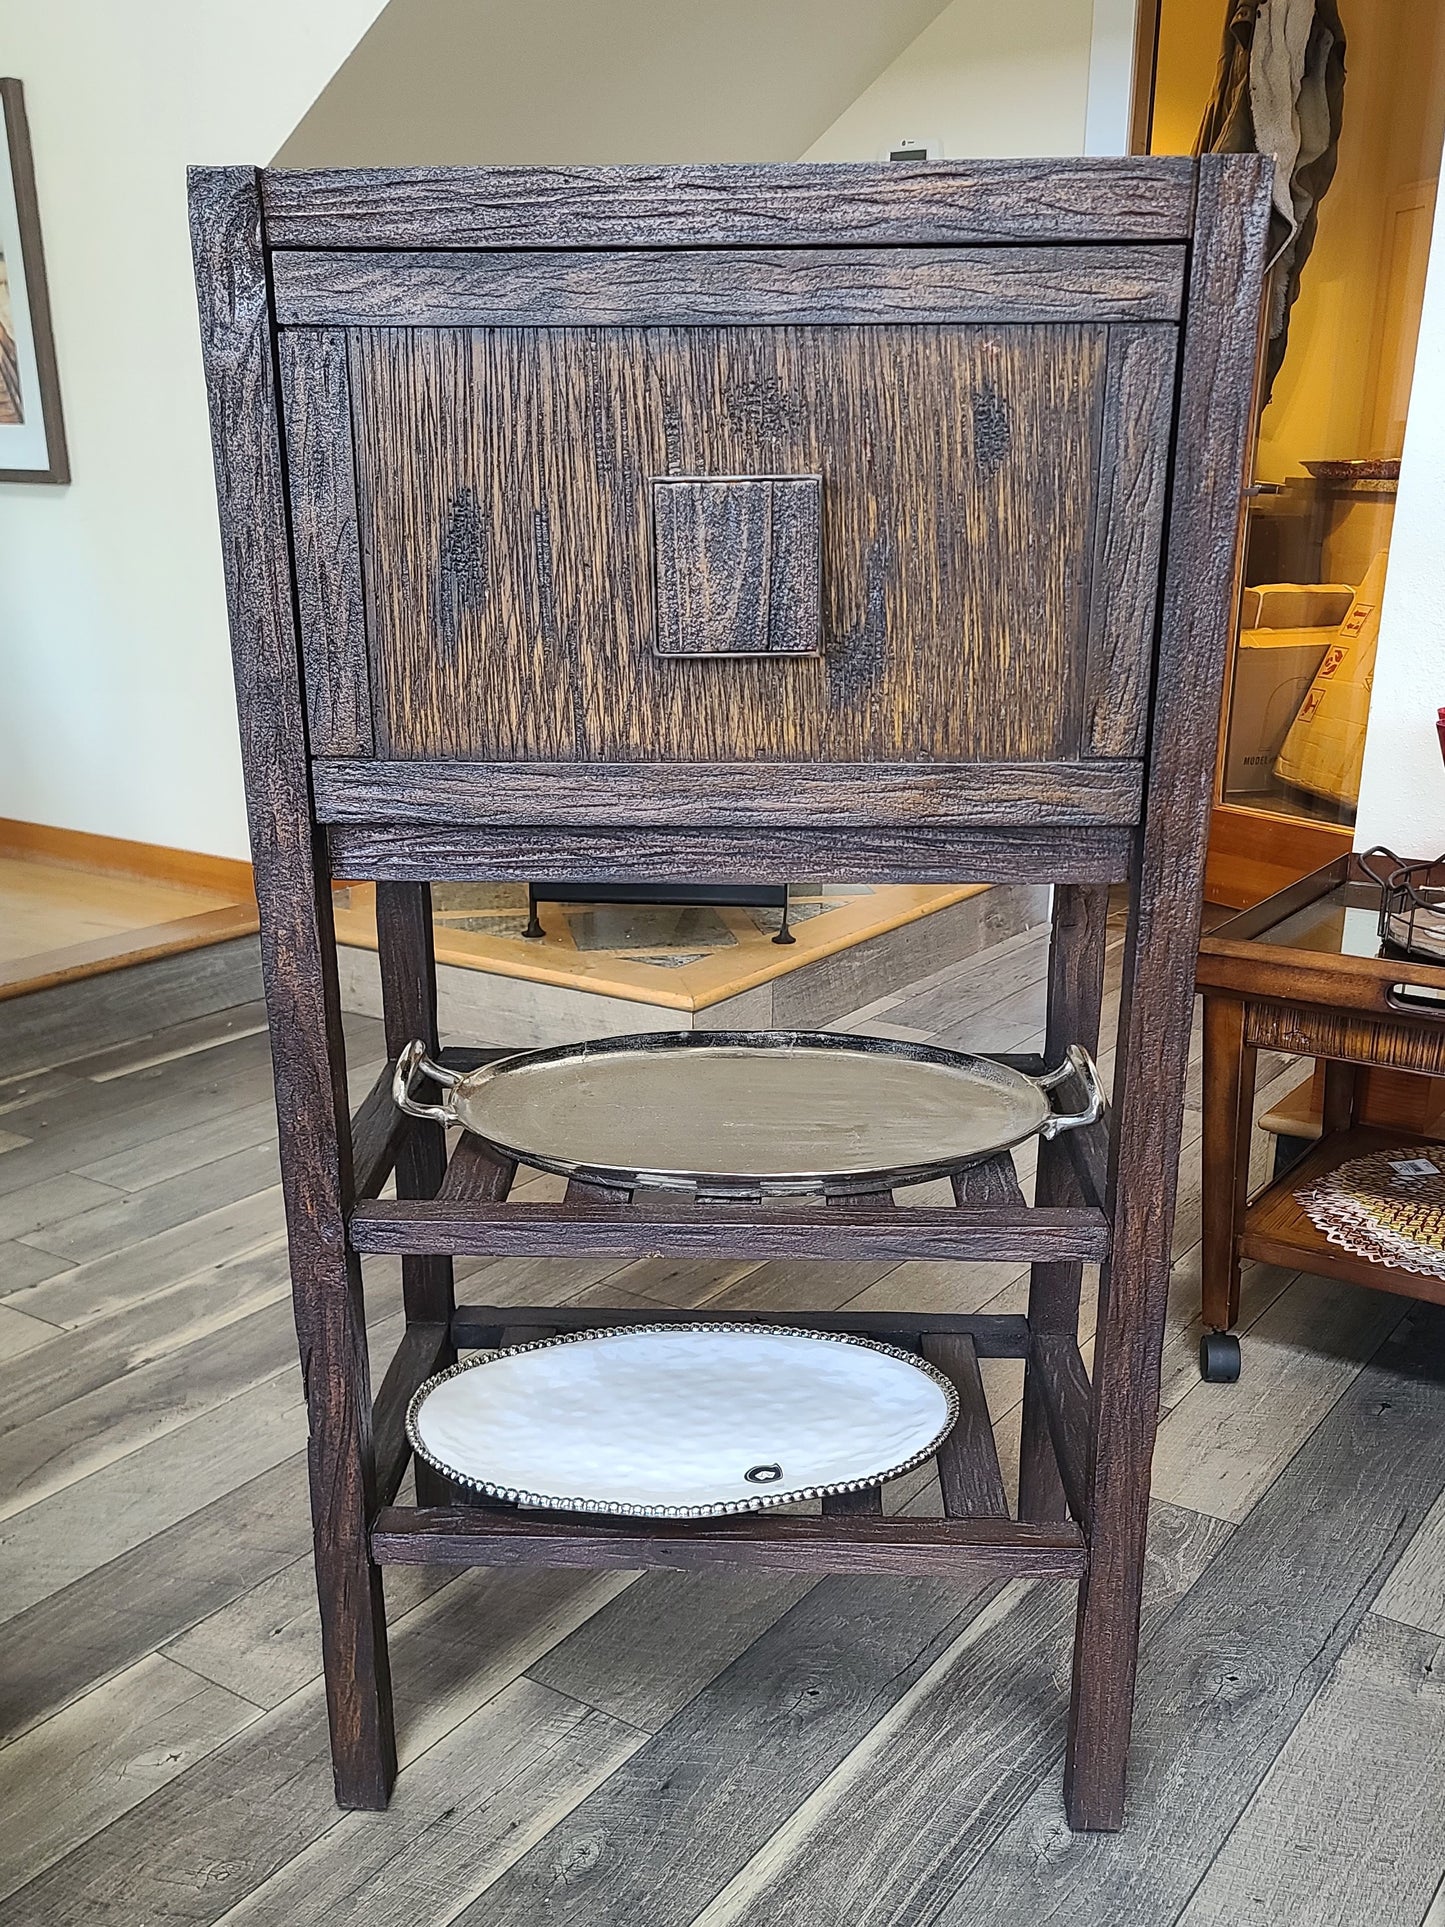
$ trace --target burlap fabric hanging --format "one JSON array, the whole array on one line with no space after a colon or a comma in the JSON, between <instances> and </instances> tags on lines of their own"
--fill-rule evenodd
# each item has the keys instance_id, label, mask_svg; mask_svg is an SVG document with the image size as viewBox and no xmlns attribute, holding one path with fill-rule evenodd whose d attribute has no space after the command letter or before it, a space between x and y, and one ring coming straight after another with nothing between
<instances>
[{"instance_id":1,"label":"burlap fabric hanging","mask_svg":"<svg viewBox=\"0 0 1445 1927\"><path fill-rule=\"evenodd\" d=\"M1299 291L1301 271L1314 243L1319 205L1335 174L1342 117L1345 74L1345 36L1335 0L1229 0L1221 59L1214 92L1197 135L1195 152L1259 152L1275 158L1271 247L1276 259L1269 285L1269 327L1261 407L1267 402L1286 349L1290 311Z\"/></svg>"}]
</instances>

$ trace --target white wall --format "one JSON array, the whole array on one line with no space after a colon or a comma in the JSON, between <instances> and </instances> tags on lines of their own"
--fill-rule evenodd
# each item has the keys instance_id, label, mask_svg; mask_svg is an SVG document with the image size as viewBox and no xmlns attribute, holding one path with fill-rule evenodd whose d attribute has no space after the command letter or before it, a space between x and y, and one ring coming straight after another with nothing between
<instances>
[{"instance_id":1,"label":"white wall","mask_svg":"<svg viewBox=\"0 0 1445 1927\"><path fill-rule=\"evenodd\" d=\"M267 159L380 8L377 0L0 0L0 60L26 87L73 482L68 488L0 484L0 815L239 857L246 850L213 489L185 214L185 164Z\"/></svg>"},{"instance_id":2,"label":"white wall","mask_svg":"<svg viewBox=\"0 0 1445 1927\"><path fill-rule=\"evenodd\" d=\"M1354 842L1359 850L1382 842L1404 857L1433 857L1445 849L1445 773L1435 731L1436 710L1445 703L1445 392L1445 199L1443 195L1437 209L1403 453Z\"/></svg>"},{"instance_id":3,"label":"white wall","mask_svg":"<svg viewBox=\"0 0 1445 1927\"><path fill-rule=\"evenodd\" d=\"M233 856L246 850L214 505L184 207L187 162L291 160L540 159L871 157L899 138L938 139L947 155L1061 153L1121 146L1118 68L1127 0L952 0L823 0L393 0L382 16L382 0L0 0L0 64L26 82L73 477L68 489L0 484L0 815ZM423 32L426 20L468 37L464 50Z\"/></svg>"},{"instance_id":4,"label":"white wall","mask_svg":"<svg viewBox=\"0 0 1445 1927\"><path fill-rule=\"evenodd\" d=\"M537 164L793 160L941 10L947 0L392 0L276 156L280 165Z\"/></svg>"},{"instance_id":5,"label":"white wall","mask_svg":"<svg viewBox=\"0 0 1445 1927\"><path fill-rule=\"evenodd\" d=\"M804 157L815 161L885 158L890 146L904 140L925 144L948 158L1077 154L1085 151L1094 6L1086 0L954 0L809 147Z\"/></svg>"},{"instance_id":6,"label":"white wall","mask_svg":"<svg viewBox=\"0 0 1445 1927\"><path fill-rule=\"evenodd\" d=\"M1093 0L1090 57L1084 147L1085 154L1097 156L1119 156L1128 153L1133 94L1135 38L1138 0Z\"/></svg>"}]
</instances>

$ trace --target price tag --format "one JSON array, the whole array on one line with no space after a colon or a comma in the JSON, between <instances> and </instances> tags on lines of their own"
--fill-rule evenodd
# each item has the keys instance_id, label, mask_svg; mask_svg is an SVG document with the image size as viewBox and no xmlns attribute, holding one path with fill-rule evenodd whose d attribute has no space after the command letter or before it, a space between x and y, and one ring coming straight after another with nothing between
<instances>
[{"instance_id":1,"label":"price tag","mask_svg":"<svg viewBox=\"0 0 1445 1927\"><path fill-rule=\"evenodd\" d=\"M1441 1169L1436 1164L1425 1158L1390 1160L1390 1168L1400 1178L1416 1178L1439 1175Z\"/></svg>"}]
</instances>

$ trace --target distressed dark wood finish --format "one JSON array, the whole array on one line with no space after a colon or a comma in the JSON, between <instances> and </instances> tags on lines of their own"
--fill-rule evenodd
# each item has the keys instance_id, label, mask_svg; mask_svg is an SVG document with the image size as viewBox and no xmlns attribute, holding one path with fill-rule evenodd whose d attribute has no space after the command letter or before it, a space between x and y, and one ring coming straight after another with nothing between
<instances>
[{"instance_id":1,"label":"distressed dark wood finish","mask_svg":"<svg viewBox=\"0 0 1445 1927\"><path fill-rule=\"evenodd\" d=\"M1189 1021L1223 661L1238 579L1245 451L1252 423L1268 181L1266 162L1204 155L1199 161L1196 231L1182 352L1180 393L1140 865L1127 948L1115 1077L1116 1118L1110 1188L1115 1252L1103 1276L1094 1358L1093 1445L1089 1461L1090 1561L1079 1599L1065 1801L1074 1827L1109 1830L1121 1825L1136 1659L1151 1451L1155 1432Z\"/></svg>"},{"instance_id":2,"label":"distressed dark wood finish","mask_svg":"<svg viewBox=\"0 0 1445 1927\"><path fill-rule=\"evenodd\" d=\"M431 1052L438 1049L435 958L430 886L425 883L377 882L375 890L375 911L387 1054L394 1062L408 1043L420 1038ZM455 1305L452 1260L442 1253L411 1254L402 1256L403 1301L408 1322L448 1328ZM446 1128L433 1121L412 1120L412 1127L399 1144L395 1174L398 1199L434 1199L447 1172ZM419 1503L443 1502L449 1495L445 1483L431 1467L418 1462L415 1475ZM437 1370L456 1361L449 1349L437 1359Z\"/></svg>"},{"instance_id":3,"label":"distressed dark wood finish","mask_svg":"<svg viewBox=\"0 0 1445 1927\"><path fill-rule=\"evenodd\" d=\"M839 259L783 266L842 277L845 249L970 246L1049 247L1192 241L1175 415L1167 327L1138 320L1030 320L1026 304L995 320L804 324L359 326L345 340L376 755L384 762L511 766L446 775L460 814L447 821L428 772L389 772L380 796L364 755L343 759L354 816L324 826L328 757L308 759L292 610L307 561L288 554L267 267L254 175L200 176L203 304L273 1026L286 1076L282 1143L312 1427L318 1551L339 1791L354 1804L384 1800L393 1767L376 1561L622 1565L727 1562L953 1575L969 1567L1082 1578L1066 1788L1073 1825L1113 1828L1121 1818L1192 961L1223 644L1231 604L1268 186L1262 162L1209 156L1201 162L948 164L938 167L418 171L406 176L265 176L274 247L355 248L373 285L383 250L830 249ZM1002 1168L963 1183L954 1209L594 1202L512 1205L505 1165L469 1152L449 1180L426 1133L407 1134L405 1189L450 1194L353 1201L324 856L336 870L388 884L388 1049L436 1029L424 885L433 877L602 877L1044 878L1062 886L1049 1024L1051 1057L1096 1025L1100 885L1133 885L1106 1211L1091 1206L1101 1143L1043 1156L1036 1208L1024 1208ZM910 1345L946 1332L971 1415L944 1476L951 1503L996 1504L974 1354L1025 1358L1084 1533L1071 1520L887 1517L874 1508L706 1524L541 1520L471 1505L377 1510L356 1251L422 1260L408 1275L412 1327L455 1344L660 1314L452 1309L430 1265L454 1251L986 1259L1037 1262L1036 1321L884 1314L874 1329ZM676 661L652 655L650 479L824 475L822 655ZM1078 1446L1077 1266L1105 1259L1087 1447ZM734 801L678 819L657 766L732 764ZM395 1476L394 1410L419 1356L387 1382L385 1480ZM500 262L514 289L575 264ZM559 764L598 787L592 822ZM1162 443L1171 436L1167 528L1159 530ZM845 798L824 765L867 765ZM697 262L659 264L675 291ZM295 491L325 487L298 458ZM821 1329L868 1329L835 1312ZM776 781L782 803L749 806Z\"/></svg>"},{"instance_id":4,"label":"distressed dark wood finish","mask_svg":"<svg viewBox=\"0 0 1445 1927\"><path fill-rule=\"evenodd\" d=\"M653 648L659 657L817 655L821 650L821 476L749 477L654 477L650 483L653 559Z\"/></svg>"},{"instance_id":5,"label":"distressed dark wood finish","mask_svg":"<svg viewBox=\"0 0 1445 1927\"><path fill-rule=\"evenodd\" d=\"M765 1513L705 1521L560 1519L538 1514L485 1512L469 1507L419 1509L383 1508L372 1534L372 1551L383 1564L515 1565L540 1564L629 1570L659 1567L683 1570L733 1564L817 1572L935 1573L956 1576L981 1568L1026 1577L1078 1577L1084 1563L1083 1542L1076 1528L968 1519L927 1520L901 1516L803 1517Z\"/></svg>"},{"instance_id":6,"label":"distressed dark wood finish","mask_svg":"<svg viewBox=\"0 0 1445 1927\"><path fill-rule=\"evenodd\" d=\"M568 1205L591 1202L625 1205L632 1203L633 1193L631 1189L597 1184L588 1184L577 1178L569 1178L563 1200Z\"/></svg>"},{"instance_id":7,"label":"distressed dark wood finish","mask_svg":"<svg viewBox=\"0 0 1445 1927\"><path fill-rule=\"evenodd\" d=\"M551 1322L513 1322L504 1326L500 1335L500 1345L504 1348L515 1348L540 1342L555 1336L556 1328Z\"/></svg>"},{"instance_id":8,"label":"distressed dark wood finish","mask_svg":"<svg viewBox=\"0 0 1445 1927\"><path fill-rule=\"evenodd\" d=\"M926 1334L968 1335L980 1357L1024 1357L1030 1340L1025 1319L1019 1315L975 1313L859 1312L841 1310L822 1313L788 1311L787 1322L802 1329L839 1331L880 1338L899 1345ZM453 1319L453 1339L459 1349L486 1349L499 1342L497 1334L507 1320L543 1321L556 1330L581 1330L625 1325L697 1321L700 1312L660 1307L617 1309L592 1306L539 1308L535 1310L462 1305ZM778 1313L744 1311L729 1305L725 1309L728 1322L776 1324Z\"/></svg>"},{"instance_id":9,"label":"distressed dark wood finish","mask_svg":"<svg viewBox=\"0 0 1445 1927\"><path fill-rule=\"evenodd\" d=\"M274 248L552 248L743 247L1145 242L1188 239L1194 228L1195 170L1187 160L1142 159L1101 163L1043 159L765 166L697 165L615 169L601 167L271 171L262 176L269 239Z\"/></svg>"},{"instance_id":10,"label":"distressed dark wood finish","mask_svg":"<svg viewBox=\"0 0 1445 1927\"><path fill-rule=\"evenodd\" d=\"M1142 762L771 764L763 787L757 763L647 763L506 765L447 761L401 762L321 762L313 773L320 819L334 824L409 823L437 826L687 826L817 825L861 828L888 824L957 827L1125 826L1138 820L1143 784Z\"/></svg>"},{"instance_id":11,"label":"distressed dark wood finish","mask_svg":"<svg viewBox=\"0 0 1445 1927\"><path fill-rule=\"evenodd\" d=\"M366 1543L376 1503L371 1400L359 1263L347 1246L345 1218L352 1194L351 1150L329 881L310 806L278 410L257 175L249 169L205 169L192 172L190 207L252 851L260 913L263 975L273 1031L278 1124L298 1332L310 1420L309 1453L316 1561L337 1796L343 1806L384 1807L395 1775L395 1745L381 1580Z\"/></svg>"},{"instance_id":12,"label":"distressed dark wood finish","mask_svg":"<svg viewBox=\"0 0 1445 1927\"><path fill-rule=\"evenodd\" d=\"M968 1335L924 1334L920 1347L923 1357L948 1376L959 1396L959 1411L955 1423L936 1456L945 1514L951 1518L1009 1518L1009 1509L974 1342Z\"/></svg>"},{"instance_id":13,"label":"distressed dark wood finish","mask_svg":"<svg viewBox=\"0 0 1445 1927\"><path fill-rule=\"evenodd\" d=\"M658 827L643 838L636 829L544 830L378 823L332 825L328 833L332 864L337 874L396 880L530 879L542 865L554 880L667 880L689 875L720 881L787 882L799 876L848 873L868 881L1013 882L1032 872L1068 882L1118 882L1128 877L1135 836L1123 828L955 829L925 825L849 830L780 825L749 830Z\"/></svg>"},{"instance_id":14,"label":"distressed dark wood finish","mask_svg":"<svg viewBox=\"0 0 1445 1927\"><path fill-rule=\"evenodd\" d=\"M396 1106L392 1092L394 1064L388 1062L351 1120L351 1136L354 1194L358 1199L376 1197L393 1170L401 1141L413 1124Z\"/></svg>"},{"instance_id":15,"label":"distressed dark wood finish","mask_svg":"<svg viewBox=\"0 0 1445 1927\"><path fill-rule=\"evenodd\" d=\"M755 1205L649 1203L622 1208L588 1205L454 1203L441 1198L428 1202L378 1200L359 1203L351 1218L351 1239L357 1251L373 1253L427 1252L489 1256L557 1255L736 1256L774 1259L928 1257L940 1260L1028 1261L1039 1256L1100 1262L1109 1248L1108 1220L1089 1209L1035 1210L999 1207L913 1208L903 1211L862 1204L845 1214L812 1206L770 1211Z\"/></svg>"},{"instance_id":16,"label":"distressed dark wood finish","mask_svg":"<svg viewBox=\"0 0 1445 1927\"><path fill-rule=\"evenodd\" d=\"M344 334L330 331L290 333L277 343L285 424L296 596L304 663L310 746L313 757L369 757L373 754L372 696L358 529L347 349Z\"/></svg>"},{"instance_id":17,"label":"distressed dark wood finish","mask_svg":"<svg viewBox=\"0 0 1445 1927\"><path fill-rule=\"evenodd\" d=\"M1045 1062L1057 1063L1075 1041L1097 1054L1108 928L1108 890L1060 884L1054 888L1045 1028ZM1050 1206L1104 1205L1107 1193L1107 1171L1092 1168L1102 1148L1107 1158L1108 1123L1039 1144L1034 1202ZM1065 1517L1067 1502L1060 1478L1041 1390L1032 1364L1026 1369L1020 1442L1019 1509L1021 1518L1047 1520ZM1031 1269L1028 1313L1031 1332L1073 1336L1077 1330L1083 1268L1078 1263L1044 1261Z\"/></svg>"},{"instance_id":18,"label":"distressed dark wood finish","mask_svg":"<svg viewBox=\"0 0 1445 1927\"><path fill-rule=\"evenodd\" d=\"M979 1206L996 1205L1024 1209L1024 1200L1011 1154L1005 1153L970 1166L952 1175L951 1186L956 1201L960 1206L969 1205Z\"/></svg>"},{"instance_id":19,"label":"distressed dark wood finish","mask_svg":"<svg viewBox=\"0 0 1445 1927\"><path fill-rule=\"evenodd\" d=\"M1107 1115L1095 1125L1067 1133L1063 1141L1065 1155L1072 1169L1078 1189L1076 1201L1101 1209L1107 1209L1107 1179L1110 1139L1110 1123Z\"/></svg>"},{"instance_id":20,"label":"distressed dark wood finish","mask_svg":"<svg viewBox=\"0 0 1445 1927\"><path fill-rule=\"evenodd\" d=\"M394 1500L412 1454L405 1432L405 1417L411 1400L423 1381L455 1360L449 1321L444 1323L409 1323L378 1390L373 1409L373 1436L375 1445L377 1502L386 1506ZM417 1471L430 1470L418 1463Z\"/></svg>"},{"instance_id":21,"label":"distressed dark wood finish","mask_svg":"<svg viewBox=\"0 0 1445 1927\"><path fill-rule=\"evenodd\" d=\"M357 330L350 339L361 531L372 635L378 753L407 758L556 762L1059 760L1077 754L1108 329L1096 324L970 328L884 325L822 329L595 329L581 354L569 330ZM822 655L678 661L653 655L647 477L709 474L824 475ZM592 456L560 463L583 421Z\"/></svg>"},{"instance_id":22,"label":"distressed dark wood finish","mask_svg":"<svg viewBox=\"0 0 1445 1927\"><path fill-rule=\"evenodd\" d=\"M458 1140L449 1159L445 1176L437 1195L438 1199L453 1202L496 1202L507 1198L517 1171L515 1161L502 1158L479 1138L466 1132Z\"/></svg>"},{"instance_id":23,"label":"distressed dark wood finish","mask_svg":"<svg viewBox=\"0 0 1445 1927\"><path fill-rule=\"evenodd\" d=\"M423 1040L430 1052L438 1049L435 962L430 887L424 883L378 882L374 891L384 1019L388 1053L394 1062L409 1041ZM435 1198L447 1170L447 1141L443 1125L415 1119L399 1150L396 1171L397 1198L425 1200ZM403 1257L403 1293L408 1319L447 1323L454 1305L450 1259L429 1253Z\"/></svg>"},{"instance_id":24,"label":"distressed dark wood finish","mask_svg":"<svg viewBox=\"0 0 1445 1927\"><path fill-rule=\"evenodd\" d=\"M1142 753L1147 737L1147 704L1160 576L1160 539L1165 505L1177 338L1175 328L1114 328L1110 330L1100 461L1100 495L1096 522L1083 729L1083 753L1097 757L1135 757Z\"/></svg>"},{"instance_id":25,"label":"distressed dark wood finish","mask_svg":"<svg viewBox=\"0 0 1445 1927\"><path fill-rule=\"evenodd\" d=\"M882 1486L869 1486L856 1491L823 1495L821 1509L824 1517L881 1517L884 1510Z\"/></svg>"},{"instance_id":26,"label":"distressed dark wood finish","mask_svg":"<svg viewBox=\"0 0 1445 1927\"><path fill-rule=\"evenodd\" d=\"M892 321L911 324L1178 320L1183 286L1183 248L1137 247L1008 248L757 249L741 254L684 250L608 252L287 252L276 256L273 277L278 324L313 328L396 327L838 325Z\"/></svg>"},{"instance_id":27,"label":"distressed dark wood finish","mask_svg":"<svg viewBox=\"0 0 1445 1927\"><path fill-rule=\"evenodd\" d=\"M1033 1335L1028 1365L1038 1388L1057 1465L1057 1470L1072 1517L1083 1527L1089 1524L1088 1468L1091 1424L1091 1385L1076 1338L1071 1333L1043 1333Z\"/></svg>"}]
</instances>

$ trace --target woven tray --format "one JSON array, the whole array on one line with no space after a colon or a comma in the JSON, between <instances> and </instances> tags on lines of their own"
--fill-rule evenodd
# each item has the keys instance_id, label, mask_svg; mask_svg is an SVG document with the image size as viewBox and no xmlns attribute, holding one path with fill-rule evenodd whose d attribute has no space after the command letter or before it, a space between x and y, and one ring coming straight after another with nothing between
<instances>
[{"instance_id":1,"label":"woven tray","mask_svg":"<svg viewBox=\"0 0 1445 1927\"><path fill-rule=\"evenodd\" d=\"M1331 1242L1368 1261L1445 1279L1445 1144L1426 1144L1378 1151L1344 1163L1295 1195L1310 1219Z\"/></svg>"}]
</instances>

